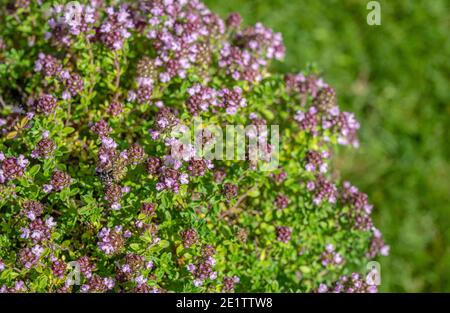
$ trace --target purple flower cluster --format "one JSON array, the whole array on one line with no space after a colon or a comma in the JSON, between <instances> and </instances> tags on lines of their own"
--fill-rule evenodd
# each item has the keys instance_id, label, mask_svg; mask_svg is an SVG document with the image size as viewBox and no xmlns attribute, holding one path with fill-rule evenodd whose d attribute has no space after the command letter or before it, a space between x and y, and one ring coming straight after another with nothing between
<instances>
[{"instance_id":1,"label":"purple flower cluster","mask_svg":"<svg viewBox=\"0 0 450 313\"><path fill-rule=\"evenodd\" d=\"M133 101L138 100L136 101L140 104L150 104L152 99L153 91L153 86L152 88L153 81L152 79L144 77L139 77L137 80L138 88L134 91L130 91L128 94L128 101Z\"/></svg>"},{"instance_id":2,"label":"purple flower cluster","mask_svg":"<svg viewBox=\"0 0 450 313\"><path fill-rule=\"evenodd\" d=\"M61 73L61 78L63 83L65 87L65 91L62 94L62 98L63 100L67 100L77 95L84 90L84 82L82 78L79 74L75 73L69 73L68 71L64 71L62 72Z\"/></svg>"},{"instance_id":3,"label":"purple flower cluster","mask_svg":"<svg viewBox=\"0 0 450 313\"><path fill-rule=\"evenodd\" d=\"M185 78L188 70L195 67L204 70L211 61L211 40L225 33L225 23L216 15L210 12L201 1L148 1L137 4L122 5L117 8L109 7L104 10L107 16L98 27L99 16L97 12L103 2L91 1L90 5L83 5L75 6L73 10L63 10L63 6L57 6L54 15L64 15L59 18L53 17L48 21L52 31L46 36L53 39L55 43L69 46L73 43L72 36L83 34L89 39L93 39L94 36L111 50L121 50L126 39L130 37L132 31L137 31L145 34L150 39L156 53L156 57L153 61L153 72L152 79L157 79L161 82L168 82L175 77ZM141 100L146 98L143 94L149 94L148 86L139 91L143 92Z\"/></svg>"},{"instance_id":4,"label":"purple flower cluster","mask_svg":"<svg viewBox=\"0 0 450 313\"><path fill-rule=\"evenodd\" d=\"M238 45L243 47L255 55L256 54L260 59L257 60L260 65L267 65L264 63L271 59L282 60L285 54L285 48L283 42L281 33L276 33L258 22L255 26L246 28L241 32L237 34L235 40L238 44Z\"/></svg>"},{"instance_id":5,"label":"purple flower cluster","mask_svg":"<svg viewBox=\"0 0 450 313\"><path fill-rule=\"evenodd\" d=\"M48 193L52 191L52 190L56 191L60 191L67 187L68 187L72 184L73 180L70 175L64 172L59 170L55 170L52 175L50 183L43 186L43 188L44 192Z\"/></svg>"},{"instance_id":6,"label":"purple flower cluster","mask_svg":"<svg viewBox=\"0 0 450 313\"><path fill-rule=\"evenodd\" d=\"M147 202L143 203L142 204L141 209L141 213L145 214L147 216L154 216L156 213L156 204Z\"/></svg>"},{"instance_id":7,"label":"purple flower cluster","mask_svg":"<svg viewBox=\"0 0 450 313\"><path fill-rule=\"evenodd\" d=\"M78 74L62 68L61 62L53 56L40 53L37 60L35 62L34 70L43 74L44 76L53 78L61 82L65 88L62 94L62 99L66 100L76 96L84 89L84 82L82 77ZM53 112L56 105L57 98L50 99L48 94L47 96L39 100L36 105L38 111L47 115Z\"/></svg>"},{"instance_id":8,"label":"purple flower cluster","mask_svg":"<svg viewBox=\"0 0 450 313\"><path fill-rule=\"evenodd\" d=\"M306 153L305 160L305 169L310 172L319 171L323 173L327 172L328 168L328 164L326 162L330 154L326 151L321 152L319 151L314 150L310 150Z\"/></svg>"},{"instance_id":9,"label":"purple flower cluster","mask_svg":"<svg viewBox=\"0 0 450 313\"><path fill-rule=\"evenodd\" d=\"M334 131L338 136L338 143L342 145L351 145L355 147L359 147L359 142L357 136L357 132L360 127L359 123L356 119L353 113L345 112L340 112L337 110L335 110L327 116L323 118L322 124L324 129L330 129Z\"/></svg>"},{"instance_id":10,"label":"purple flower cluster","mask_svg":"<svg viewBox=\"0 0 450 313\"><path fill-rule=\"evenodd\" d=\"M50 55L47 55L43 53L40 53L37 60L35 61L35 65L34 70L37 72L41 72L44 76L49 77L56 77L60 73L62 69L62 65L60 61L56 58Z\"/></svg>"},{"instance_id":11,"label":"purple flower cluster","mask_svg":"<svg viewBox=\"0 0 450 313\"><path fill-rule=\"evenodd\" d=\"M314 75L310 75L306 76L302 74L296 75L292 74L285 75L285 80L287 91L291 93L299 93L301 100L301 106L305 107L309 95L313 98L311 107L298 110L294 118L298 123L301 129L316 136L320 133L319 125L324 133L327 130L331 130L333 134L336 134L338 143L344 145L352 145L357 148L359 144L357 136L357 132L360 126L352 113L346 112L341 112L337 104L335 90ZM330 140L325 136L325 140Z\"/></svg>"},{"instance_id":12,"label":"purple flower cluster","mask_svg":"<svg viewBox=\"0 0 450 313\"><path fill-rule=\"evenodd\" d=\"M118 265L116 273L116 277L120 282L129 281L135 278L138 283L144 283L144 279L141 276L141 270L145 268L150 269L153 267L153 263L148 261L146 265L144 257L136 254L131 253L127 253L124 259L123 264Z\"/></svg>"},{"instance_id":13,"label":"purple flower cluster","mask_svg":"<svg viewBox=\"0 0 450 313\"><path fill-rule=\"evenodd\" d=\"M201 112L205 112L209 110L210 106L218 106L217 91L212 88L198 84L197 84L188 89L189 97L186 102L186 107L193 115L197 115Z\"/></svg>"},{"instance_id":14,"label":"purple flower cluster","mask_svg":"<svg viewBox=\"0 0 450 313\"><path fill-rule=\"evenodd\" d=\"M98 275L93 275L86 284L83 284L80 289L82 293L104 293L114 288L115 284L115 282L113 278L107 277L101 277Z\"/></svg>"},{"instance_id":15,"label":"purple flower cluster","mask_svg":"<svg viewBox=\"0 0 450 313\"><path fill-rule=\"evenodd\" d=\"M56 222L54 222L53 217L48 217L45 221L39 218L32 220L29 224L25 226L20 229L21 233L20 237L24 239L30 239L34 243L40 243L49 240L52 230L56 226Z\"/></svg>"},{"instance_id":16,"label":"purple flower cluster","mask_svg":"<svg viewBox=\"0 0 450 313\"><path fill-rule=\"evenodd\" d=\"M196 264L191 263L187 267L188 271L195 277L193 283L197 288L203 285L204 281L208 279L213 280L217 279L217 272L213 270L216 263L215 257L214 259L215 249L211 246L205 246L202 250L202 255L197 260Z\"/></svg>"},{"instance_id":17,"label":"purple flower cluster","mask_svg":"<svg viewBox=\"0 0 450 313\"><path fill-rule=\"evenodd\" d=\"M173 129L173 127L177 125L179 122L173 110L169 108L165 107L161 107L163 108L160 108L157 114L156 113L154 124L155 130L151 131L152 135L152 137L157 138L161 133L168 132Z\"/></svg>"},{"instance_id":18,"label":"purple flower cluster","mask_svg":"<svg viewBox=\"0 0 450 313\"><path fill-rule=\"evenodd\" d=\"M12 288L7 288L4 284L1 288L0 286L0 293L25 293L27 290L27 288L24 281L20 280L17 280Z\"/></svg>"},{"instance_id":19,"label":"purple flower cluster","mask_svg":"<svg viewBox=\"0 0 450 313\"><path fill-rule=\"evenodd\" d=\"M113 139L108 137L103 137L101 140L101 145L98 152L98 159L96 171L98 176L105 185L106 190L108 185L114 182L117 183L126 175L128 162L128 158L127 151L123 151L119 153L117 149L117 145Z\"/></svg>"},{"instance_id":20,"label":"purple flower cluster","mask_svg":"<svg viewBox=\"0 0 450 313\"><path fill-rule=\"evenodd\" d=\"M144 83L149 82L150 84L154 82L157 78L157 64L156 60L151 58L147 56L144 56L138 61L136 71L138 84L140 83Z\"/></svg>"},{"instance_id":21,"label":"purple flower cluster","mask_svg":"<svg viewBox=\"0 0 450 313\"><path fill-rule=\"evenodd\" d=\"M301 110L297 111L294 117L294 120L296 120L300 128L301 129L306 132L313 134L315 137L318 133L319 117L317 113L318 113L316 107L312 106L305 112Z\"/></svg>"},{"instance_id":22,"label":"purple flower cluster","mask_svg":"<svg viewBox=\"0 0 450 313\"><path fill-rule=\"evenodd\" d=\"M343 264L344 260L342 256L342 255L335 251L335 249L334 245L330 244L326 245L325 250L322 254L321 257L321 262L323 266L335 265L335 266Z\"/></svg>"},{"instance_id":23,"label":"purple flower cluster","mask_svg":"<svg viewBox=\"0 0 450 313\"><path fill-rule=\"evenodd\" d=\"M128 161L128 163L134 166L135 166L144 162L146 157L145 151L144 150L140 145L135 143L126 151L126 157Z\"/></svg>"},{"instance_id":24,"label":"purple flower cluster","mask_svg":"<svg viewBox=\"0 0 450 313\"><path fill-rule=\"evenodd\" d=\"M156 189L159 191L164 190L169 190L176 193L179 189L179 184L188 184L188 176L186 173L182 173L177 170L173 168L165 167L165 166L161 168L159 179L156 185Z\"/></svg>"},{"instance_id":25,"label":"purple flower cluster","mask_svg":"<svg viewBox=\"0 0 450 313\"><path fill-rule=\"evenodd\" d=\"M228 200L230 200L237 196L238 192L238 186L230 183L225 183L223 189L224 194Z\"/></svg>"},{"instance_id":26,"label":"purple flower cluster","mask_svg":"<svg viewBox=\"0 0 450 313\"><path fill-rule=\"evenodd\" d=\"M57 5L53 7L52 16L48 22L51 32L45 34L47 39L52 39L52 42L56 45L70 46L73 42L72 38L83 34L88 38L92 38L94 25L98 19L98 13L96 12L98 1L91 1L90 5L85 5L77 3L76 5L70 6Z\"/></svg>"},{"instance_id":27,"label":"purple flower cluster","mask_svg":"<svg viewBox=\"0 0 450 313\"><path fill-rule=\"evenodd\" d=\"M56 97L52 95L48 94L45 94L36 99L35 104L34 104L37 111L38 112L43 114L47 116L53 113L58 105L58 101Z\"/></svg>"},{"instance_id":28,"label":"purple flower cluster","mask_svg":"<svg viewBox=\"0 0 450 313\"><path fill-rule=\"evenodd\" d=\"M29 269L36 267L44 256L44 245L50 240L52 232L56 225L56 223L52 217L47 217L45 220L40 218L43 212L43 208L42 204L36 201L26 201L22 204L23 208L20 215L24 215L28 218L25 225L20 228L20 238L26 240L27 245L19 251L18 258L20 264L26 268Z\"/></svg>"},{"instance_id":29,"label":"purple flower cluster","mask_svg":"<svg viewBox=\"0 0 450 313\"><path fill-rule=\"evenodd\" d=\"M110 183L105 185L104 194L104 198L111 206L111 208L115 209L119 209L120 207L120 202L123 196L124 192L123 188L119 185L114 183Z\"/></svg>"},{"instance_id":30,"label":"purple flower cluster","mask_svg":"<svg viewBox=\"0 0 450 313\"><path fill-rule=\"evenodd\" d=\"M276 232L277 240L284 243L288 243L291 240L292 230L290 227L284 226L277 226L276 228Z\"/></svg>"},{"instance_id":31,"label":"purple flower cluster","mask_svg":"<svg viewBox=\"0 0 450 313\"><path fill-rule=\"evenodd\" d=\"M52 267L51 265L53 275L58 278L63 279L67 270L67 263L62 260L60 260L56 259L52 261Z\"/></svg>"},{"instance_id":32,"label":"purple flower cluster","mask_svg":"<svg viewBox=\"0 0 450 313\"><path fill-rule=\"evenodd\" d=\"M355 215L355 218L359 216L362 217L366 216L369 217L373 209L373 205L369 204L367 195L359 191L357 187L353 186L348 182L344 182L342 191L341 196L343 203L347 205L351 208L351 213ZM371 223L369 224L357 224L356 227L362 229L368 229L372 227Z\"/></svg>"},{"instance_id":33,"label":"purple flower cluster","mask_svg":"<svg viewBox=\"0 0 450 313\"><path fill-rule=\"evenodd\" d=\"M336 186L325 178L323 175L316 175L315 180L307 182L307 189L313 192L313 201L316 205L320 205L323 201L327 201L330 203L335 203L337 199L338 193Z\"/></svg>"},{"instance_id":34,"label":"purple flower cluster","mask_svg":"<svg viewBox=\"0 0 450 313\"><path fill-rule=\"evenodd\" d=\"M30 269L36 267L39 263L41 257L44 251L43 247L39 245L36 245L31 248L30 247L26 247L20 250L18 256L19 263L25 267L26 269Z\"/></svg>"},{"instance_id":35,"label":"purple flower cluster","mask_svg":"<svg viewBox=\"0 0 450 313\"><path fill-rule=\"evenodd\" d=\"M29 162L22 154L17 157L5 157L4 153L0 151L0 184L6 183L14 179L22 177L24 173L25 169L29 163Z\"/></svg>"},{"instance_id":36,"label":"purple flower cluster","mask_svg":"<svg viewBox=\"0 0 450 313\"><path fill-rule=\"evenodd\" d=\"M109 105L107 109L107 113L111 116L114 117L118 116L123 113L123 105L121 102L117 101L112 101Z\"/></svg>"},{"instance_id":37,"label":"purple flower cluster","mask_svg":"<svg viewBox=\"0 0 450 313\"><path fill-rule=\"evenodd\" d=\"M225 292L233 292L234 290L235 285L239 283L240 282L240 278L238 276L228 277L227 276L223 278L223 287L222 291Z\"/></svg>"},{"instance_id":38,"label":"purple flower cluster","mask_svg":"<svg viewBox=\"0 0 450 313\"><path fill-rule=\"evenodd\" d=\"M189 161L188 171L189 169L191 176L204 176L205 174L208 169L212 169L214 167L211 161L212 160L207 160L201 159L197 160L193 159Z\"/></svg>"},{"instance_id":39,"label":"purple flower cluster","mask_svg":"<svg viewBox=\"0 0 450 313\"><path fill-rule=\"evenodd\" d=\"M97 237L101 240L98 243L98 247L107 255L112 255L120 252L124 245L126 237L123 231L122 226L117 226L112 229L110 228L102 228Z\"/></svg>"},{"instance_id":40,"label":"purple flower cluster","mask_svg":"<svg viewBox=\"0 0 450 313\"><path fill-rule=\"evenodd\" d=\"M212 108L224 108L227 114L233 115L242 107L246 107L247 103L245 98L242 95L242 90L239 86L232 89L225 88L218 91L212 88L199 84L197 84L188 89L189 99L185 102L188 109L193 115L197 115L201 112L205 112Z\"/></svg>"},{"instance_id":41,"label":"purple flower cluster","mask_svg":"<svg viewBox=\"0 0 450 313\"><path fill-rule=\"evenodd\" d=\"M274 181L275 183L280 184L287 178L287 173L281 168L276 172L271 172L270 175Z\"/></svg>"},{"instance_id":42,"label":"purple flower cluster","mask_svg":"<svg viewBox=\"0 0 450 313\"><path fill-rule=\"evenodd\" d=\"M289 92L293 93L297 92L302 95L311 95L314 99L317 95L319 90L327 85L324 83L322 79L318 79L315 75L309 75L305 76L305 75L301 73L299 74L287 74L285 77L285 81L286 87Z\"/></svg>"},{"instance_id":43,"label":"purple flower cluster","mask_svg":"<svg viewBox=\"0 0 450 313\"><path fill-rule=\"evenodd\" d=\"M164 167L174 168L172 169L179 170L183 166L183 162L189 162L196 159L195 150L194 146L190 143L186 143L179 139L173 137L165 140L165 144L169 149L169 153L164 156ZM208 168L213 168L212 162L205 161Z\"/></svg>"},{"instance_id":44,"label":"purple flower cluster","mask_svg":"<svg viewBox=\"0 0 450 313\"><path fill-rule=\"evenodd\" d=\"M321 284L317 290L318 293L328 293L326 292L335 293L377 293L377 285L369 285L359 273L353 273L350 277L346 276L341 276L338 281L334 283L329 287L325 284Z\"/></svg>"},{"instance_id":45,"label":"purple flower cluster","mask_svg":"<svg viewBox=\"0 0 450 313\"><path fill-rule=\"evenodd\" d=\"M109 135L112 131L112 129L104 119L100 120L91 127L91 130L102 138L105 138L109 136Z\"/></svg>"},{"instance_id":46,"label":"purple flower cluster","mask_svg":"<svg viewBox=\"0 0 450 313\"><path fill-rule=\"evenodd\" d=\"M330 86L326 85L318 91L316 96L313 101L313 104L321 110L324 111L335 108L337 105L336 93L334 89Z\"/></svg>"},{"instance_id":47,"label":"purple flower cluster","mask_svg":"<svg viewBox=\"0 0 450 313\"><path fill-rule=\"evenodd\" d=\"M218 184L223 182L223 181L226 177L226 172L222 169L216 169L214 172L214 182L218 183Z\"/></svg>"},{"instance_id":48,"label":"purple flower cluster","mask_svg":"<svg viewBox=\"0 0 450 313\"><path fill-rule=\"evenodd\" d=\"M85 277L90 278L92 277L92 274L96 267L95 263L92 262L88 256L81 256L83 257L79 258L77 262L79 267L80 271Z\"/></svg>"},{"instance_id":49,"label":"purple flower cluster","mask_svg":"<svg viewBox=\"0 0 450 313\"><path fill-rule=\"evenodd\" d=\"M34 158L41 158L48 159L53 153L56 149L57 148L56 143L45 135L37 144L33 151L32 150L31 157Z\"/></svg>"},{"instance_id":50,"label":"purple flower cluster","mask_svg":"<svg viewBox=\"0 0 450 313\"><path fill-rule=\"evenodd\" d=\"M161 288L160 288L153 286L148 286L148 285L144 283L140 284L138 283L136 287L133 290L133 292L138 293L164 293L165 291Z\"/></svg>"},{"instance_id":51,"label":"purple flower cluster","mask_svg":"<svg viewBox=\"0 0 450 313\"><path fill-rule=\"evenodd\" d=\"M44 207L40 202L32 200L27 200L22 203L22 209L21 214L27 217L28 219L32 221L43 214L44 208Z\"/></svg>"},{"instance_id":52,"label":"purple flower cluster","mask_svg":"<svg viewBox=\"0 0 450 313\"><path fill-rule=\"evenodd\" d=\"M280 60L284 58L285 50L282 40L282 35L279 33L275 33L270 29L265 27L258 22L256 25L237 32L234 38L229 42L225 43L220 53L219 67L224 69L227 74L236 80L245 80L250 82L259 81L263 78L264 72L268 65L268 62L273 59ZM239 18L235 15L229 17L230 26L234 28L240 23Z\"/></svg>"},{"instance_id":53,"label":"purple flower cluster","mask_svg":"<svg viewBox=\"0 0 450 313\"><path fill-rule=\"evenodd\" d=\"M361 230L372 232L372 240L368 251L366 255L369 258L373 258L379 255L389 255L389 246L385 244L380 231L374 227L371 216L373 206L369 204L367 195L361 192L354 186L353 186L348 182L344 182L341 194L341 197L343 204L349 206L349 211L346 213L355 228Z\"/></svg>"},{"instance_id":54,"label":"purple flower cluster","mask_svg":"<svg viewBox=\"0 0 450 313\"><path fill-rule=\"evenodd\" d=\"M285 209L289 204L289 197L286 196L282 194L278 194L275 200L275 206L280 210Z\"/></svg>"},{"instance_id":55,"label":"purple flower cluster","mask_svg":"<svg viewBox=\"0 0 450 313\"><path fill-rule=\"evenodd\" d=\"M216 15L211 13L201 1L154 1L148 3L145 8L145 13L149 14L147 37L152 40L153 46L157 54L155 61L154 61L159 70L158 78L160 82L168 82L175 77L185 78L188 70L197 65L197 67L204 68L210 59L208 55L209 49L209 40L224 33L225 27L224 22Z\"/></svg>"},{"instance_id":56,"label":"purple flower cluster","mask_svg":"<svg viewBox=\"0 0 450 313\"><path fill-rule=\"evenodd\" d=\"M147 171L150 175L154 175L158 173L159 172L162 165L162 163L160 159L156 157L149 157L146 162L146 167Z\"/></svg>"},{"instance_id":57,"label":"purple flower cluster","mask_svg":"<svg viewBox=\"0 0 450 313\"><path fill-rule=\"evenodd\" d=\"M242 17L239 13L235 12L231 13L230 13L226 20L226 24L228 28L238 30L240 27L242 23Z\"/></svg>"},{"instance_id":58,"label":"purple flower cluster","mask_svg":"<svg viewBox=\"0 0 450 313\"><path fill-rule=\"evenodd\" d=\"M203 258L207 258L215 255L216 251L214 247L215 246L213 246L209 244L205 244L204 246L203 244L201 251Z\"/></svg>"},{"instance_id":59,"label":"purple flower cluster","mask_svg":"<svg viewBox=\"0 0 450 313\"><path fill-rule=\"evenodd\" d=\"M144 162L145 160L145 153L142 147L137 144L133 144L129 149L119 152L117 149L117 144L111 137L102 137L100 147L98 151L98 158L96 172L103 184L105 192L104 198L110 205L112 210L118 210L121 208L120 201L124 195L130 191L129 186L122 187L118 184L126 175L129 165L135 166ZM94 126L93 130L105 136L108 132L109 126L104 122L99 122Z\"/></svg>"},{"instance_id":60,"label":"purple flower cluster","mask_svg":"<svg viewBox=\"0 0 450 313\"><path fill-rule=\"evenodd\" d=\"M194 229L185 229L187 230L182 230L180 233L181 238L183 242L183 246L186 248L190 248L193 245L198 241L198 234L196 230Z\"/></svg>"},{"instance_id":61,"label":"purple flower cluster","mask_svg":"<svg viewBox=\"0 0 450 313\"><path fill-rule=\"evenodd\" d=\"M379 255L385 256L389 255L390 248L385 242L382 237L382 236L381 232L377 229L378 228L372 227L373 237L370 245L369 250L366 255L369 259L372 259Z\"/></svg>"},{"instance_id":62,"label":"purple flower cluster","mask_svg":"<svg viewBox=\"0 0 450 313\"><path fill-rule=\"evenodd\" d=\"M227 88L220 90L218 94L219 98L219 106L225 108L227 114L233 115L237 113L238 109L242 107L246 107L247 105L246 99L242 97L242 89L239 87L234 87L233 89L229 89Z\"/></svg>"},{"instance_id":63,"label":"purple flower cluster","mask_svg":"<svg viewBox=\"0 0 450 313\"><path fill-rule=\"evenodd\" d=\"M104 166L109 165L113 162L115 157L117 156L118 152L116 149L117 148L117 144L112 138L108 137L101 137L101 143L98 154L98 160L99 166ZM121 153L122 158L126 159L124 155L124 154ZM105 130L104 128L103 131Z\"/></svg>"}]
</instances>

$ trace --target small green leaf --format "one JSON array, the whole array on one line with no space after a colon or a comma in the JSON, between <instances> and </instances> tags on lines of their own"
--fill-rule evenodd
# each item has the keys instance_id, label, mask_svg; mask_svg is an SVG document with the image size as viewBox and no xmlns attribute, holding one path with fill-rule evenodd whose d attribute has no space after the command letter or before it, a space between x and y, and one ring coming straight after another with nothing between
<instances>
[{"instance_id":1,"label":"small green leaf","mask_svg":"<svg viewBox=\"0 0 450 313\"><path fill-rule=\"evenodd\" d=\"M62 131L62 135L66 135L70 134L75 131L75 129L71 127L65 127Z\"/></svg>"},{"instance_id":2,"label":"small green leaf","mask_svg":"<svg viewBox=\"0 0 450 313\"><path fill-rule=\"evenodd\" d=\"M34 165L33 168L32 166L28 172L31 177L34 177L39 171L41 167L39 164Z\"/></svg>"}]
</instances>

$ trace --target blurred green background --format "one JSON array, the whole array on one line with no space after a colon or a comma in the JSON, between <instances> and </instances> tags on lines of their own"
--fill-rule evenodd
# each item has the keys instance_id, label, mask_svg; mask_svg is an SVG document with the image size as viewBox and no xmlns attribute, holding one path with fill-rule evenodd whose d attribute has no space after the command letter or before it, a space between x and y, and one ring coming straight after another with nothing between
<instances>
[{"instance_id":1,"label":"blurred green background","mask_svg":"<svg viewBox=\"0 0 450 313\"><path fill-rule=\"evenodd\" d=\"M381 8L381 26L369 26L366 21L368 0L205 0L208 6L223 17L234 11L241 13L245 25L261 22L277 31L282 32L287 49L286 63L274 65L281 72L301 71L310 61L317 64L327 82L336 88L342 108L355 112L362 125L360 134L361 146L359 150L341 149L338 154L336 165L343 179L347 179L368 194L375 207L375 221L391 248L391 256L381 258L382 283L381 292L450 292L450 230L449 137L450 107L449 78L450 73L449 4L447 0L415 0L379 1Z\"/></svg>"}]
</instances>

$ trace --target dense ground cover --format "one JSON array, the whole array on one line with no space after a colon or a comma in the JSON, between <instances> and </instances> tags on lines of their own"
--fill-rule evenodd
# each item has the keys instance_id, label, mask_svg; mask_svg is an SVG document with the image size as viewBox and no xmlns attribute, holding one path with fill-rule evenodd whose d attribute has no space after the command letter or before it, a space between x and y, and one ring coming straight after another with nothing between
<instances>
[{"instance_id":1,"label":"dense ground cover","mask_svg":"<svg viewBox=\"0 0 450 313\"><path fill-rule=\"evenodd\" d=\"M199 1L82 1L63 7L49 1L8 1L1 11L0 66L1 117L0 158L0 292L155 292L176 291L373 292L378 289L373 275L367 278L367 263L381 255L388 255L389 249L371 217L373 208L366 194L339 176L339 170L332 161L340 147L358 148L360 124L352 113L345 110L335 90L314 67L286 74L271 70L271 63L284 60L285 52L282 35L259 23L243 27L240 14L231 14L223 20ZM243 128L229 134L230 126Z\"/></svg>"}]
</instances>

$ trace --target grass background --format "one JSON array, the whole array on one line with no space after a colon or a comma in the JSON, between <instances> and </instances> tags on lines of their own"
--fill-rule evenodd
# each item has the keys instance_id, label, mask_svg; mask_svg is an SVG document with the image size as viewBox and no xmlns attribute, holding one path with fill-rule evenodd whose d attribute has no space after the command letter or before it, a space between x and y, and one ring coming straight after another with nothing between
<instances>
[{"instance_id":1,"label":"grass background","mask_svg":"<svg viewBox=\"0 0 450 313\"><path fill-rule=\"evenodd\" d=\"M349 180L368 194L375 207L375 221L391 248L391 255L380 259L382 276L381 292L423 292L450 291L450 233L449 134L450 110L449 77L450 73L449 6L447 0L415 0L381 1L381 26L369 26L366 22L368 0L205 0L208 6L223 17L234 11L241 13L247 26L260 21L283 34L287 50L286 62L274 65L281 72L301 71L310 62L315 62L322 71L326 81L336 88L341 106L356 113L361 123L361 148L355 152L345 148L339 151L336 166L340 169L342 177Z\"/></svg>"}]
</instances>

